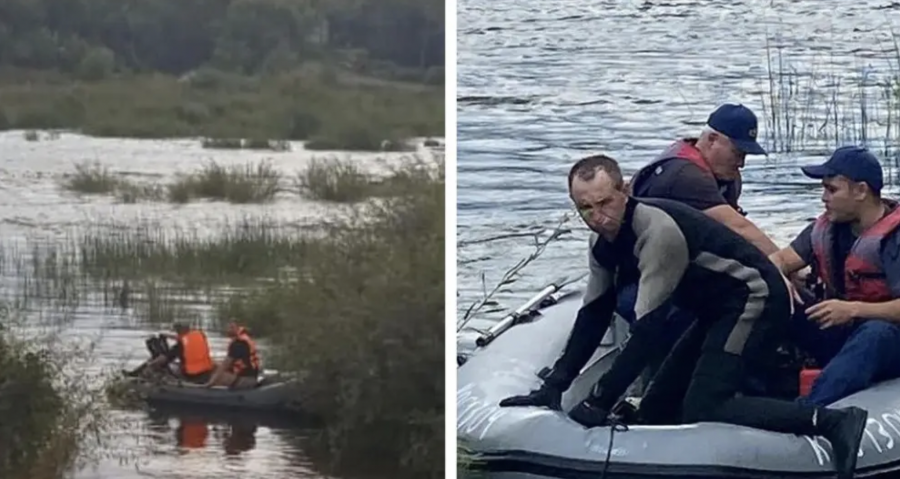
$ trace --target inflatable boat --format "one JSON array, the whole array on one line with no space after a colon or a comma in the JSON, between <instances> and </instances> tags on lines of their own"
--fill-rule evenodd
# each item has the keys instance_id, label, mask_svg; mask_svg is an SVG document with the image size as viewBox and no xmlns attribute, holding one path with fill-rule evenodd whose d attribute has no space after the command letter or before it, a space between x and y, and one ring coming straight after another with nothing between
<instances>
[{"instance_id":1,"label":"inflatable boat","mask_svg":"<svg viewBox=\"0 0 900 479\"><path fill-rule=\"evenodd\" d=\"M178 380L170 377L149 379L145 377L126 378L127 388L149 403L177 404L237 409L250 409L270 411L275 410L291 410L299 407L298 400L297 380L280 374L276 371L267 371L261 375L256 387L249 389L232 389L221 386L207 388L188 382Z\"/></svg>"},{"instance_id":2,"label":"inflatable boat","mask_svg":"<svg viewBox=\"0 0 900 479\"><path fill-rule=\"evenodd\" d=\"M464 470L498 479L575 478L614 479L659 477L674 478L761 479L792 478L825 479L834 477L831 446L826 439L771 432L720 423L705 423L663 426L621 425L586 429L561 412L537 407L499 408L498 403L508 396L525 394L541 384L540 374L552 365L562 351L581 303L581 291L560 292L553 284L487 331L462 330L458 336L457 443L468 452ZM900 380L884 382L833 404L838 407L853 405L869 410L869 419L859 452L856 477L900 477ZM585 398L598 378L609 368L627 337L627 323L617 318L601 345L561 401L566 412Z\"/></svg>"}]
</instances>

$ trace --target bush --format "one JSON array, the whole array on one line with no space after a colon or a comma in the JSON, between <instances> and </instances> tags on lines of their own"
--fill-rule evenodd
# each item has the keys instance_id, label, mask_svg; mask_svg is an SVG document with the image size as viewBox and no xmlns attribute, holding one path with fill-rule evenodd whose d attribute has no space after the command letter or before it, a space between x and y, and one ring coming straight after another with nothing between
<instances>
[{"instance_id":1,"label":"bush","mask_svg":"<svg viewBox=\"0 0 900 479\"><path fill-rule=\"evenodd\" d=\"M317 243L317 253L302 264L303 273L298 279L281 281L233 298L224 310L227 314L239 312L254 331L256 319L263 325L272 321L279 333L272 337L276 366L308 374L304 390L312 411L328 420L328 443L335 460L344 464L363 463L366 473L380 468L405 477L443 478L444 342L444 182L441 164L438 173L412 165L401 170L407 179L401 189L377 204L360 205L352 216L335 224Z\"/></svg>"},{"instance_id":2,"label":"bush","mask_svg":"<svg viewBox=\"0 0 900 479\"><path fill-rule=\"evenodd\" d=\"M89 355L83 350L62 347L47 338L18 339L9 329L0 329L0 437L0 477L7 479L52 479L61 478L74 467L89 460L107 422L100 406L102 384L92 383L93 377L83 374L73 377L73 369L77 371Z\"/></svg>"}]
</instances>

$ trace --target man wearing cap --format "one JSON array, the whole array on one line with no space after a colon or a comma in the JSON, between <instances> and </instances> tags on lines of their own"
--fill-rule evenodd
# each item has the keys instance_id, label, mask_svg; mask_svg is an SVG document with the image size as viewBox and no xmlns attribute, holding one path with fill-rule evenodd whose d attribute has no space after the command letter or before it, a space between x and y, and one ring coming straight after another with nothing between
<instances>
[{"instance_id":1,"label":"man wearing cap","mask_svg":"<svg viewBox=\"0 0 900 479\"><path fill-rule=\"evenodd\" d=\"M746 155L763 155L767 153L757 141L758 121L754 113L748 108L740 104L724 104L711 113L699 138L680 139L672 144L648 165L637 172L631 179L630 186L632 195L639 197L652 197L670 199L684 203L701 211L732 229L768 255L779 249L759 228L745 218L738 204L741 187L740 170L744 165Z\"/></svg>"},{"instance_id":2,"label":"man wearing cap","mask_svg":"<svg viewBox=\"0 0 900 479\"><path fill-rule=\"evenodd\" d=\"M792 320L792 332L798 345L809 353L824 369L813 384L810 394L800 400L817 405L829 404L883 380L900 377L900 233L900 210L896 201L882 198L883 174L879 161L865 148L846 146L836 150L825 164L801 168L805 175L822 181L825 212L803 230L791 244L769 257L786 275L811 265L816 278L820 283L815 304L799 310Z\"/></svg>"},{"instance_id":3,"label":"man wearing cap","mask_svg":"<svg viewBox=\"0 0 900 479\"><path fill-rule=\"evenodd\" d=\"M680 202L701 211L736 232L768 256L779 249L759 228L746 218L738 204L741 188L740 170L744 165L745 155L763 155L767 153L757 141L758 121L753 111L741 104L724 104L711 113L699 138L689 138L677 140L651 162L636 173L630 181L631 194L637 197L669 199ZM677 308L659 309L656 314L666 315L668 328L665 334L670 344L679 339L695 318ZM634 305L637 289L637 284L624 286L618 299L617 313L630 323L634 322ZM649 380L664 358L664 348L658 356L651 360L645 381Z\"/></svg>"}]
</instances>

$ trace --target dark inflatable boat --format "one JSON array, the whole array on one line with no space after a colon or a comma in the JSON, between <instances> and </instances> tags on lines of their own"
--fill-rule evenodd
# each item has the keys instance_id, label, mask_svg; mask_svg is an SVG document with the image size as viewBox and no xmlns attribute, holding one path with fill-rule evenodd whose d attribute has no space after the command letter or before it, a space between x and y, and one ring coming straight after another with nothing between
<instances>
[{"instance_id":1,"label":"dark inflatable boat","mask_svg":"<svg viewBox=\"0 0 900 479\"><path fill-rule=\"evenodd\" d=\"M196 384L176 380L170 377L149 379L141 377L126 379L126 387L150 403L177 404L189 406L199 406L234 409L246 409L263 411L290 410L300 407L297 401L298 391L298 381L294 378L283 375L275 371L266 370L260 378L256 387L249 389L232 389L220 386L205 388Z\"/></svg>"},{"instance_id":2,"label":"dark inflatable boat","mask_svg":"<svg viewBox=\"0 0 900 479\"><path fill-rule=\"evenodd\" d=\"M563 294L551 285L487 332L462 331L458 337L457 438L471 454L470 470L501 479L568 478L616 479L657 477L678 478L797 478L822 479L834 477L830 443L825 439L770 432L720 423L655 426L632 425L586 429L561 412L535 407L499 408L498 403L505 397L527 393L540 385L539 373L552 365L562 351L581 303L581 291ZM860 450L856 477L900 477L900 380L885 382L837 402L836 407L853 405L869 410L869 419ZM568 411L586 396L594 382L609 368L627 334L627 325L620 317L573 386L563 396L563 408Z\"/></svg>"}]
</instances>

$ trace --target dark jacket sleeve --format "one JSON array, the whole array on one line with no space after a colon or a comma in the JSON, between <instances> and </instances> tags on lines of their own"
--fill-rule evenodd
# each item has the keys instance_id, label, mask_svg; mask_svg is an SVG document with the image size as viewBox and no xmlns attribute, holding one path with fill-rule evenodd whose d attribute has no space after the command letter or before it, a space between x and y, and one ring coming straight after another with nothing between
<instances>
[{"instance_id":1,"label":"dark jacket sleeve","mask_svg":"<svg viewBox=\"0 0 900 479\"><path fill-rule=\"evenodd\" d=\"M589 257L589 279L582 306L577 313L577 317L563 352L552 368L551 373L544 379L547 385L564 391L569 387L598 347L611 323L616 303L615 291L613 287L613 271L602 265L595 258L593 250L599 240L593 233L590 240Z\"/></svg>"}]
</instances>

